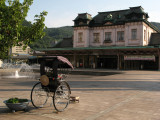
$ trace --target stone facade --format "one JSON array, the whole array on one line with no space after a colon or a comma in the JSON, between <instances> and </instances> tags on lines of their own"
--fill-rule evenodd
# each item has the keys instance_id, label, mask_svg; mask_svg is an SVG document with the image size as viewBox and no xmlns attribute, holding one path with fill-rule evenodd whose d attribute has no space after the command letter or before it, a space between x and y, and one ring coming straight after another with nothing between
<instances>
[{"instance_id":1,"label":"stone facade","mask_svg":"<svg viewBox=\"0 0 160 120\"><path fill-rule=\"evenodd\" d=\"M156 33L157 32L148 25L142 22L135 22L133 23L128 23L124 25L109 26L99 27L90 28L88 27L76 27L74 28L74 32L73 47L82 47L105 46L146 46L148 45L150 41L150 37L152 33ZM117 32L119 31L124 31L124 40L120 41L117 40ZM105 34L106 32L110 32L111 34L111 42L106 43L104 42L105 38ZM132 39L131 37L132 35L131 30L133 29L137 30L137 39ZM94 42L93 34L95 33L99 33L99 42ZM78 41L78 37L79 33L83 33L82 40L81 42Z\"/></svg>"},{"instance_id":2,"label":"stone facade","mask_svg":"<svg viewBox=\"0 0 160 120\"><path fill-rule=\"evenodd\" d=\"M87 18L88 13L83 13L78 15L75 20L74 31L73 47L89 47L108 46L146 46L149 44L150 40L151 33L155 33L157 32L151 24L147 21L148 17L145 12L144 12L142 7L133 7L135 8L131 8L128 10L116 11L100 13L92 19L91 17ZM108 13L109 17L114 17L106 20L105 21L105 17ZM120 36L123 37L121 40L117 40L120 38L117 34L124 34ZM106 39L106 35L107 33L110 37L107 41ZM116 18L117 15L121 15L121 19ZM79 41L80 36L81 37L81 41ZM114 21L119 21L118 20L122 22L116 22ZM97 40L96 42L95 40L95 36Z\"/></svg>"}]
</instances>

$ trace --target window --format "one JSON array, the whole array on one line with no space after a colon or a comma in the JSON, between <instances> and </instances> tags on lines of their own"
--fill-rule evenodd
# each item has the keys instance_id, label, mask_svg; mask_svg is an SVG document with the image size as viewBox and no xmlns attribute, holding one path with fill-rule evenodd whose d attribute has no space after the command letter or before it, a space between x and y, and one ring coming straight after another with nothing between
<instances>
[{"instance_id":1,"label":"window","mask_svg":"<svg viewBox=\"0 0 160 120\"><path fill-rule=\"evenodd\" d=\"M132 29L131 32L131 39L133 40L137 39L137 29Z\"/></svg>"},{"instance_id":2,"label":"window","mask_svg":"<svg viewBox=\"0 0 160 120\"><path fill-rule=\"evenodd\" d=\"M100 41L99 36L100 38L100 34L99 33L95 33L93 34L94 40L94 42L98 43Z\"/></svg>"},{"instance_id":3,"label":"window","mask_svg":"<svg viewBox=\"0 0 160 120\"><path fill-rule=\"evenodd\" d=\"M105 38L104 43L111 43L112 42L111 37L111 32L106 32L105 34Z\"/></svg>"},{"instance_id":4,"label":"window","mask_svg":"<svg viewBox=\"0 0 160 120\"><path fill-rule=\"evenodd\" d=\"M79 25L83 25L84 23L83 22L79 22Z\"/></svg>"},{"instance_id":5,"label":"window","mask_svg":"<svg viewBox=\"0 0 160 120\"><path fill-rule=\"evenodd\" d=\"M111 32L106 32L105 35L105 40L110 41L111 41Z\"/></svg>"},{"instance_id":6,"label":"window","mask_svg":"<svg viewBox=\"0 0 160 120\"><path fill-rule=\"evenodd\" d=\"M124 41L124 31L118 31L117 34L117 41Z\"/></svg>"},{"instance_id":7,"label":"window","mask_svg":"<svg viewBox=\"0 0 160 120\"><path fill-rule=\"evenodd\" d=\"M79 33L78 34L78 42L82 42L83 40L83 33L81 32Z\"/></svg>"},{"instance_id":8,"label":"window","mask_svg":"<svg viewBox=\"0 0 160 120\"><path fill-rule=\"evenodd\" d=\"M144 41L146 41L146 30L144 30Z\"/></svg>"}]
</instances>

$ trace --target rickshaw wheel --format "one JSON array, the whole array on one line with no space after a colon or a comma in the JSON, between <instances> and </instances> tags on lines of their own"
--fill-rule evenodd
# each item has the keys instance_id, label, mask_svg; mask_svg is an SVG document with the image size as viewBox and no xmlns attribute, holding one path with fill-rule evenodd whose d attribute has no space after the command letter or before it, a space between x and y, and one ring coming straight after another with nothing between
<instances>
[{"instance_id":1,"label":"rickshaw wheel","mask_svg":"<svg viewBox=\"0 0 160 120\"><path fill-rule=\"evenodd\" d=\"M55 108L58 112L61 112L65 110L65 107L66 109L68 105L70 100L70 92L71 94L69 86L65 81L62 81L55 91L53 98L53 104Z\"/></svg>"},{"instance_id":2,"label":"rickshaw wheel","mask_svg":"<svg viewBox=\"0 0 160 120\"><path fill-rule=\"evenodd\" d=\"M39 83L36 83L33 87L31 91L31 99L32 105L36 108L41 108L46 104L48 99L48 95L46 91L42 88L41 83L42 82L37 82Z\"/></svg>"}]
</instances>

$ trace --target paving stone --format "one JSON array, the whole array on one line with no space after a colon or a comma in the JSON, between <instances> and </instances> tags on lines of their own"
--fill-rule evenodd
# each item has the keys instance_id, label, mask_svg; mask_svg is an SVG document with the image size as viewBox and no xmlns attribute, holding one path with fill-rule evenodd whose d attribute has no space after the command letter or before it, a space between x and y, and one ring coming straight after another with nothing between
<instances>
[{"instance_id":1,"label":"paving stone","mask_svg":"<svg viewBox=\"0 0 160 120\"><path fill-rule=\"evenodd\" d=\"M43 119L52 120L160 120L160 76L159 71L122 71L118 70L114 71L110 70L105 70L93 70L95 74L95 72L99 72L98 75L90 75L85 74L84 76L80 71L80 75L76 75L72 74L66 80L71 87L72 92L72 96L79 96L80 103L70 103L67 109L63 112L57 113L54 108L52 104L52 98L49 99L45 107L41 109L35 109L30 102L27 112L20 111L13 113L6 107L3 101L12 97L26 98L30 99L30 95L32 87L38 81L35 79L28 80L24 79L3 79L0 76L0 120L45 120ZM82 69L83 72L87 72L87 69Z\"/></svg>"}]
</instances>

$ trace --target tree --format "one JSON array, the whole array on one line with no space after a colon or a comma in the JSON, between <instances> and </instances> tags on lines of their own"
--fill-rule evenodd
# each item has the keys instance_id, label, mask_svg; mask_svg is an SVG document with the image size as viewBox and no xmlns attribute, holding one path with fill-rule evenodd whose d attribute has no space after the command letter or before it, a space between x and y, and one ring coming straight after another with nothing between
<instances>
[{"instance_id":1,"label":"tree","mask_svg":"<svg viewBox=\"0 0 160 120\"><path fill-rule=\"evenodd\" d=\"M31 26L27 26L23 25L22 24L26 17L30 6L32 5L33 1L34 0L24 0L22 3L18 0L0 0L0 58L4 58L8 55L8 51L12 46L19 45L25 45L24 48L29 44L30 44L38 39L40 39L45 35L44 30L45 26L44 21L45 21L45 17L47 14L47 12L45 11L41 12L40 15L35 15L35 21Z\"/></svg>"},{"instance_id":2,"label":"tree","mask_svg":"<svg viewBox=\"0 0 160 120\"><path fill-rule=\"evenodd\" d=\"M73 35L73 28L70 26L63 26L65 27L52 28L48 28L43 31L46 33L44 37L43 38L38 40L35 42L31 44L28 45L33 49L47 48L54 47L55 43L59 41L63 40L63 38L71 38ZM26 21L25 20L24 25L30 26L28 25L30 24Z\"/></svg>"}]
</instances>

